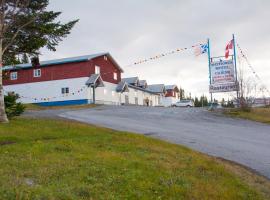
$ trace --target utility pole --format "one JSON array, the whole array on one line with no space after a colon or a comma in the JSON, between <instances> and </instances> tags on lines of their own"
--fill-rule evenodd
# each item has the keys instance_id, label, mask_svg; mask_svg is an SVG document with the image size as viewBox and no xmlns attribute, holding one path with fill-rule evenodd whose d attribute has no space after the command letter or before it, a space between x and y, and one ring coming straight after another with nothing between
<instances>
[{"instance_id":1,"label":"utility pole","mask_svg":"<svg viewBox=\"0 0 270 200\"><path fill-rule=\"evenodd\" d=\"M201 104L202 102L202 107L204 107L204 95L203 93L201 100L202 101Z\"/></svg>"},{"instance_id":2,"label":"utility pole","mask_svg":"<svg viewBox=\"0 0 270 200\"><path fill-rule=\"evenodd\" d=\"M236 53L236 46L235 37L233 33L232 38L233 36L233 41L234 53L234 57L233 55L234 59L235 73L235 74L236 78L235 76L236 84L238 84L238 77L237 68ZM239 89L238 87L236 93L237 91L237 104L239 100Z\"/></svg>"},{"instance_id":3,"label":"utility pole","mask_svg":"<svg viewBox=\"0 0 270 200\"><path fill-rule=\"evenodd\" d=\"M209 79L210 87L212 83L211 76L212 78L211 71L211 61L210 46L210 41L208 38L207 42L208 48L208 57L209 71ZM211 107L213 102L213 97L212 93L210 93L211 97Z\"/></svg>"},{"instance_id":4,"label":"utility pole","mask_svg":"<svg viewBox=\"0 0 270 200\"><path fill-rule=\"evenodd\" d=\"M96 103L95 98L95 84L92 86L93 90L93 104L95 104Z\"/></svg>"}]
</instances>

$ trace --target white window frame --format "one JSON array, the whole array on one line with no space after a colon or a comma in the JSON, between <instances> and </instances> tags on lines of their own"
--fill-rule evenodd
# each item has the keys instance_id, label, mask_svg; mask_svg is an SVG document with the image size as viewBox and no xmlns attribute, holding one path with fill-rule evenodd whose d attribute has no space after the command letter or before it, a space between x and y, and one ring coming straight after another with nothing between
<instances>
[{"instance_id":1,"label":"white window frame","mask_svg":"<svg viewBox=\"0 0 270 200\"><path fill-rule=\"evenodd\" d=\"M11 72L10 75L10 80L17 80L18 78L18 73L16 72Z\"/></svg>"},{"instance_id":2,"label":"white window frame","mask_svg":"<svg viewBox=\"0 0 270 200\"><path fill-rule=\"evenodd\" d=\"M118 80L118 75L115 71L113 75L114 80Z\"/></svg>"},{"instance_id":3,"label":"white window frame","mask_svg":"<svg viewBox=\"0 0 270 200\"><path fill-rule=\"evenodd\" d=\"M95 68L95 74L100 74L100 67L96 65Z\"/></svg>"},{"instance_id":4,"label":"white window frame","mask_svg":"<svg viewBox=\"0 0 270 200\"><path fill-rule=\"evenodd\" d=\"M65 88L61 88L61 92L63 95L71 93L70 92L70 91L69 87L63 87Z\"/></svg>"},{"instance_id":5,"label":"white window frame","mask_svg":"<svg viewBox=\"0 0 270 200\"><path fill-rule=\"evenodd\" d=\"M33 77L38 78L36 77L41 77L41 69L34 69L33 72Z\"/></svg>"}]
</instances>

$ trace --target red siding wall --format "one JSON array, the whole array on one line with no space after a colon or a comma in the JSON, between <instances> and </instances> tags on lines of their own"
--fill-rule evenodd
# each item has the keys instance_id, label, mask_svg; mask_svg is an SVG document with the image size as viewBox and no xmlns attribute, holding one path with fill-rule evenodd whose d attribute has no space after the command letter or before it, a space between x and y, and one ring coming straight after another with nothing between
<instances>
[{"instance_id":1,"label":"red siding wall","mask_svg":"<svg viewBox=\"0 0 270 200\"><path fill-rule=\"evenodd\" d=\"M175 90L167 90L166 93L165 97L176 97L176 93L175 91L173 96L173 92Z\"/></svg>"},{"instance_id":2,"label":"red siding wall","mask_svg":"<svg viewBox=\"0 0 270 200\"><path fill-rule=\"evenodd\" d=\"M38 82L47 81L67 79L73 78L88 77L95 72L95 65L99 65L102 79L107 82L116 83L120 82L121 78L121 72L109 59L106 61L103 56L84 62L74 63L70 63L58 65L45 66L26 69L16 70L18 73L18 80L10 80L10 72L7 72L7 78L3 80L3 85L7 85ZM41 69L41 77L33 77L33 73L34 69ZM113 75L114 71L117 72L118 80L113 80Z\"/></svg>"},{"instance_id":3,"label":"red siding wall","mask_svg":"<svg viewBox=\"0 0 270 200\"><path fill-rule=\"evenodd\" d=\"M121 74L120 69L117 68L109 58L106 61L103 56L101 57L99 57L92 60L93 67L94 69L95 65L96 65L100 67L101 76L103 80L104 81L117 84L121 81ZM117 80L114 80L114 72L117 73Z\"/></svg>"}]
</instances>

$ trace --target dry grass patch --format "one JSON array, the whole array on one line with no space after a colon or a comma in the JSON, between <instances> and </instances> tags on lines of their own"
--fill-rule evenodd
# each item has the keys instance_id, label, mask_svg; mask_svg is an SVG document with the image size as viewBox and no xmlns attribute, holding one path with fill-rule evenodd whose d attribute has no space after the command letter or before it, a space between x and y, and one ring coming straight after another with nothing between
<instances>
[{"instance_id":1,"label":"dry grass patch","mask_svg":"<svg viewBox=\"0 0 270 200\"><path fill-rule=\"evenodd\" d=\"M82 109L93 108L97 106L98 105L91 104L75 105L58 106L42 106L35 104L25 104L26 110L31 110L29 111L34 110L34 111L45 110L51 110L68 109Z\"/></svg>"},{"instance_id":2,"label":"dry grass patch","mask_svg":"<svg viewBox=\"0 0 270 200\"><path fill-rule=\"evenodd\" d=\"M250 112L246 112L239 109L228 109L224 111L224 114L234 117L236 117L251 120L264 123L270 124L270 107L266 108L252 108Z\"/></svg>"}]
</instances>

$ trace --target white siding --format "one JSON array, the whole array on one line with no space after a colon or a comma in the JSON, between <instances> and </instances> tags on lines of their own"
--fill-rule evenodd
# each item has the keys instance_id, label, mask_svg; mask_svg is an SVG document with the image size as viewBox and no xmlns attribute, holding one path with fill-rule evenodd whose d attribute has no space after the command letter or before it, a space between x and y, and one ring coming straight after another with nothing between
<instances>
[{"instance_id":1,"label":"white siding","mask_svg":"<svg viewBox=\"0 0 270 200\"><path fill-rule=\"evenodd\" d=\"M178 99L175 97L163 97L162 100L162 105L166 107L172 106L171 105L176 103L179 99Z\"/></svg>"},{"instance_id":2,"label":"white siding","mask_svg":"<svg viewBox=\"0 0 270 200\"><path fill-rule=\"evenodd\" d=\"M97 87L95 90L95 95L96 103L101 104L118 105L120 105L120 94L116 92L116 88L117 86L118 85L107 82L102 82L104 83L104 87ZM92 88L88 88L88 98L92 103L93 99L93 92Z\"/></svg>"},{"instance_id":3,"label":"white siding","mask_svg":"<svg viewBox=\"0 0 270 200\"><path fill-rule=\"evenodd\" d=\"M88 79L88 77L83 77L85 78L66 79L62 80L48 81L31 83L19 84L4 86L5 93L10 92L14 92L20 95L21 96L20 101L23 103L37 103L46 102L63 101L74 100L87 99L87 89L85 84ZM68 87L69 89L69 94L63 95L61 89ZM82 89L84 89L82 91L78 92L78 91ZM46 98L46 100L43 99Z\"/></svg>"},{"instance_id":4,"label":"white siding","mask_svg":"<svg viewBox=\"0 0 270 200\"><path fill-rule=\"evenodd\" d=\"M93 102L93 92L92 88L87 87L85 84L89 77L84 77L82 78L68 79L60 80L39 82L4 86L5 92L14 92L20 95L21 97L20 101L23 103L42 103L63 101L78 100L88 100L88 104ZM134 89L135 88L129 88L129 92L121 93L116 92L117 85L107 82L103 82L105 87L99 87L95 89L96 103L100 104L104 104L117 105L126 104L126 100L128 99L128 104L145 106L146 104L145 100L149 98L149 106L161 106L158 104L160 96L143 91ZM62 94L62 88L69 88L69 94Z\"/></svg>"}]
</instances>

